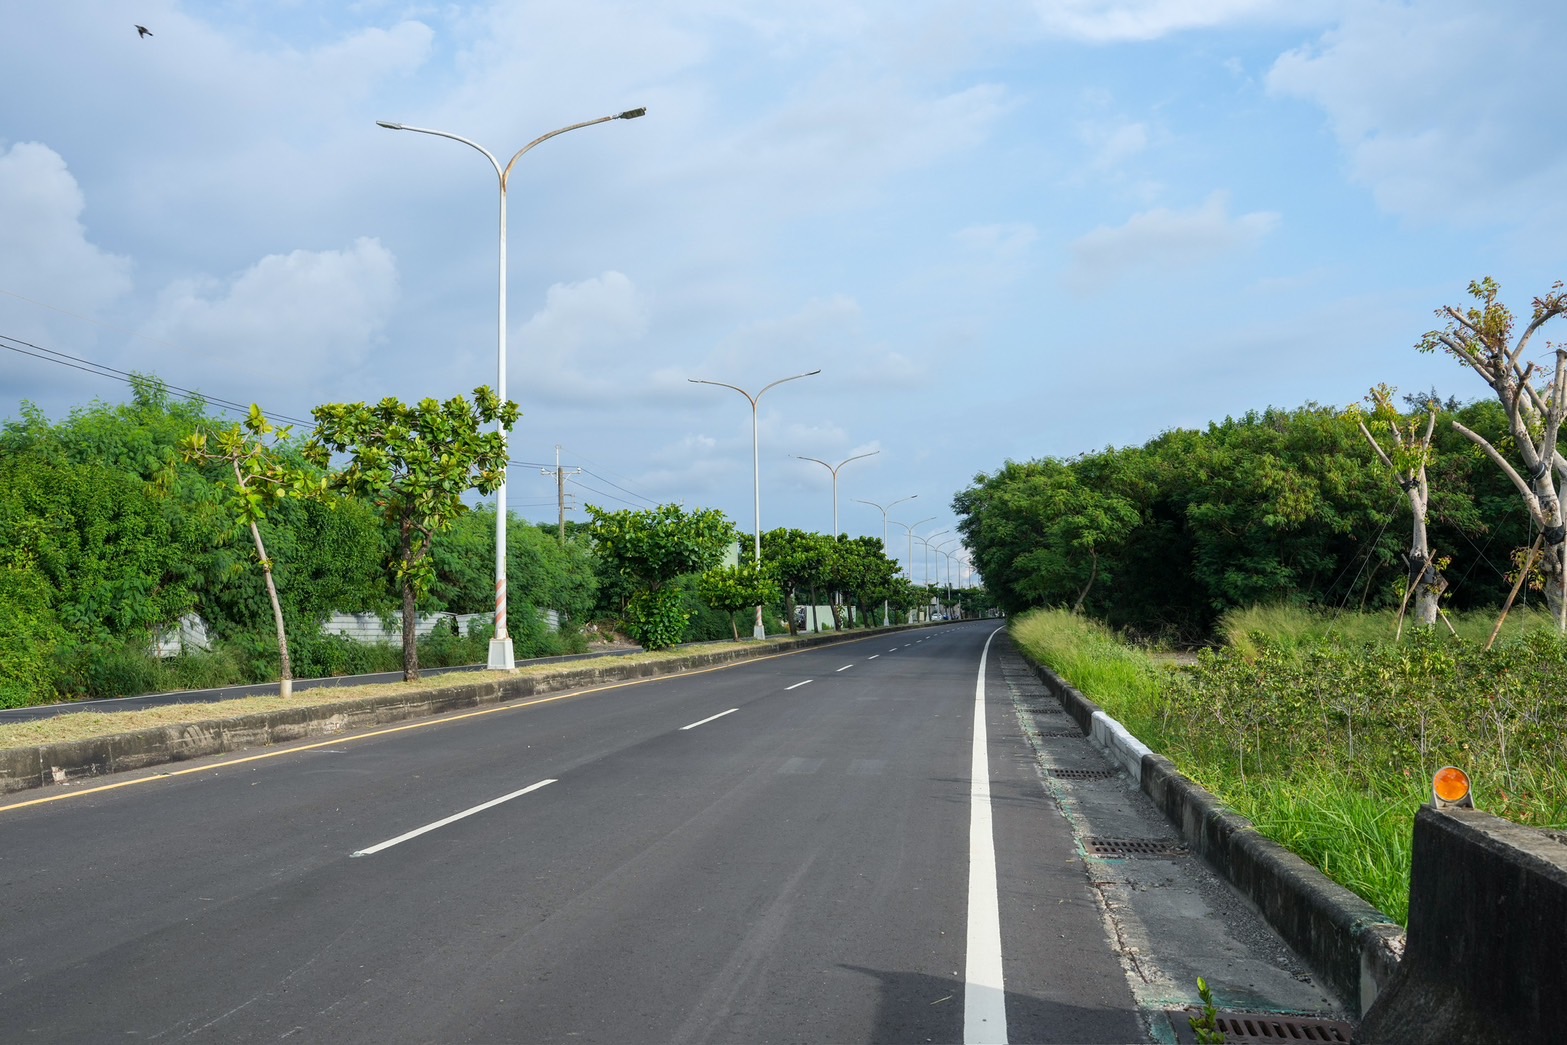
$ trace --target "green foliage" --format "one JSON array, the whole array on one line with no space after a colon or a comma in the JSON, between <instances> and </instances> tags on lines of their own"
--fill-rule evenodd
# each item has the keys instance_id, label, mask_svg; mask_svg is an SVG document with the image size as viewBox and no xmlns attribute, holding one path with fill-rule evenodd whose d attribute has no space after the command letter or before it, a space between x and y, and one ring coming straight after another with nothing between
<instances>
[{"instance_id":1,"label":"green foliage","mask_svg":"<svg viewBox=\"0 0 1567 1045\"><path fill-rule=\"evenodd\" d=\"M750 562L741 565L715 567L700 575L697 587L698 596L711 608L727 615L736 641L740 639L739 629L734 616L739 612L753 607L769 605L781 598L780 589L768 571Z\"/></svg>"},{"instance_id":2,"label":"green foliage","mask_svg":"<svg viewBox=\"0 0 1567 1045\"><path fill-rule=\"evenodd\" d=\"M553 534L510 515L506 532L508 589L511 602L525 610L533 607L555 609L561 616L564 628L579 625L591 616L599 593L596 566L587 538L573 536L563 543ZM456 519L449 529L437 536L430 551L436 575L431 589L430 608L457 613L486 612L494 608L495 507L485 505Z\"/></svg>"},{"instance_id":3,"label":"green foliage","mask_svg":"<svg viewBox=\"0 0 1567 1045\"><path fill-rule=\"evenodd\" d=\"M1387 638L1358 644L1342 635L1392 633L1392 613L1318 637L1298 624L1284 642L1253 628L1247 649L1205 650L1184 673L1158 667L1137 649L1117 645L1108 630L1058 611L1040 611L1012 620L1012 634L1029 655L1051 666L1143 740L1256 824L1258 830L1288 846L1398 921L1405 920L1413 814L1429 796L1430 775L1443 764L1456 764L1471 773L1482 808L1516 822L1557 831L1567 826L1567 704L1558 695L1567 664L1567 641L1548 628L1522 626L1488 653L1481 643L1423 630L1396 644ZM1458 619L1460 635L1490 630Z\"/></svg>"},{"instance_id":4,"label":"green foliage","mask_svg":"<svg viewBox=\"0 0 1567 1045\"><path fill-rule=\"evenodd\" d=\"M57 696L57 677L53 662L68 643L68 634L51 609L49 587L43 577L23 563L0 564L0 652L0 709L52 702Z\"/></svg>"},{"instance_id":5,"label":"green foliage","mask_svg":"<svg viewBox=\"0 0 1567 1045\"><path fill-rule=\"evenodd\" d=\"M648 651L668 648L682 642L690 613L685 607L684 593L676 587L665 586L657 590L642 590L633 595L627 608L624 624L627 635Z\"/></svg>"},{"instance_id":6,"label":"green foliage","mask_svg":"<svg viewBox=\"0 0 1567 1045\"><path fill-rule=\"evenodd\" d=\"M1359 609L1397 606L1403 590L1403 550L1409 535L1409 500L1360 434L1355 415L1310 405L1293 411L1269 410L1209 425L1205 431L1168 431L1141 447L1005 465L993 474L982 473L953 499L960 530L997 605L1012 615L1041 605L1077 608L1117 626L1198 641L1208 636L1223 613L1252 605L1281 603ZM1507 420L1495 403L1479 403L1439 414L1429 458L1431 545L1452 556L1447 602L1452 608L1499 605L1509 588L1508 551L1532 542L1528 517L1504 476L1448 422L1458 420L1502 447L1507 446ZM1390 404L1377 406L1376 424L1424 426L1425 408L1407 417L1394 414Z\"/></svg>"},{"instance_id":7,"label":"green foliage","mask_svg":"<svg viewBox=\"0 0 1567 1045\"><path fill-rule=\"evenodd\" d=\"M471 490L489 494L504 482L507 453L505 438L497 432L481 431L481 425L499 422L509 429L520 415L516 403L502 403L489 387L475 388L472 402L458 395L442 403L428 397L412 408L390 397L371 407L363 403L322 405L312 412L317 427L304 455L310 462L325 470L336 452L350 455L346 466L331 476L331 487L368 499L378 508L396 543L390 571L402 594L404 618L404 669L407 679L418 678L418 650L412 631L418 597L429 589L437 574L429 553L436 534L448 529L468 509L462 498Z\"/></svg>"},{"instance_id":8,"label":"green foliage","mask_svg":"<svg viewBox=\"0 0 1567 1045\"><path fill-rule=\"evenodd\" d=\"M689 615L682 593L669 587L681 575L706 572L716 566L737 537L733 525L716 509L685 510L673 503L649 510L606 511L590 504L585 508L592 521L589 533L601 565L604 589L620 597L625 632L647 650L663 649L681 642Z\"/></svg>"},{"instance_id":9,"label":"green foliage","mask_svg":"<svg viewBox=\"0 0 1567 1045\"><path fill-rule=\"evenodd\" d=\"M1217 1011L1211 990L1205 978L1199 976L1197 982L1202 1008L1200 1015L1188 1018L1188 1022L1195 1033L1198 1045L1224 1045L1226 1038L1217 1026Z\"/></svg>"}]
</instances>

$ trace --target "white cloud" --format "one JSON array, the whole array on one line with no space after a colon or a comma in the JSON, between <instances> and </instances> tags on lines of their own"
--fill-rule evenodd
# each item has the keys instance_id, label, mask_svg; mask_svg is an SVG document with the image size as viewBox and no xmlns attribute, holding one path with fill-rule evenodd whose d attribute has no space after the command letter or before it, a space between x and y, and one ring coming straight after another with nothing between
<instances>
[{"instance_id":1,"label":"white cloud","mask_svg":"<svg viewBox=\"0 0 1567 1045\"><path fill-rule=\"evenodd\" d=\"M1254 212L1232 217L1227 212L1227 195L1216 191L1198 208L1179 212L1160 207L1134 215L1119 227L1099 227L1071 243L1073 262L1067 280L1074 289L1082 291L1101 290L1123 276L1138 270L1180 271L1253 246L1277 226L1280 216L1272 212Z\"/></svg>"},{"instance_id":2,"label":"white cloud","mask_svg":"<svg viewBox=\"0 0 1567 1045\"><path fill-rule=\"evenodd\" d=\"M159 297L156 317L150 325L158 339L181 346L172 372L211 395L239 399L305 392L312 403L321 401L319 392L362 363L379 339L398 292L395 258L375 239L360 238L350 249L338 251L294 251L265 257L232 279L190 278L172 282Z\"/></svg>"},{"instance_id":3,"label":"white cloud","mask_svg":"<svg viewBox=\"0 0 1567 1045\"><path fill-rule=\"evenodd\" d=\"M1567 66L1562 65L1556 44L1567 27L1567 11L1557 5L1517 2L1478 6L1456 0L1429 0L1419 3L1370 3L1351 6L1340 24L1310 44L1283 54L1274 64L1266 80L1272 93L1308 99L1323 108L1348 159L1351 177L1370 188L1383 210L1422 222L1502 220L1512 224L1538 220L1542 211L1560 216L1559 186L1567 170L1567 142L1551 131L1558 117L1556 100L1567 90Z\"/></svg>"},{"instance_id":4,"label":"white cloud","mask_svg":"<svg viewBox=\"0 0 1567 1045\"><path fill-rule=\"evenodd\" d=\"M508 341L509 367L525 382L509 394L527 407L526 396L534 394L572 403L603 401L613 391L616 396L635 395L647 369L635 353L635 345L645 337L651 320L649 302L628 277L617 271L607 271L600 276L575 283L557 283L549 288L544 308L535 313Z\"/></svg>"},{"instance_id":5,"label":"white cloud","mask_svg":"<svg viewBox=\"0 0 1567 1045\"><path fill-rule=\"evenodd\" d=\"M1286 7L1280 0L1036 0L1035 7L1044 28L1052 34L1094 43L1154 40L1184 30L1213 27L1274 16Z\"/></svg>"},{"instance_id":6,"label":"white cloud","mask_svg":"<svg viewBox=\"0 0 1567 1045\"><path fill-rule=\"evenodd\" d=\"M131 260L110 253L91 243L81 219L85 208L84 196L63 159L49 147L36 143L18 143L0 154L0 289L38 299L57 308L92 313L131 290Z\"/></svg>"}]
</instances>

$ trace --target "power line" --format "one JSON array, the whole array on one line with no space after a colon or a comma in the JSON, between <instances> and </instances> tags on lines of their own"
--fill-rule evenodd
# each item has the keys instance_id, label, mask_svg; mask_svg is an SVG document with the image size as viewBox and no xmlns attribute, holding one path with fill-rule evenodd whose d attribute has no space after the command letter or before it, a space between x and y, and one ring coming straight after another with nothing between
<instances>
[{"instance_id":1,"label":"power line","mask_svg":"<svg viewBox=\"0 0 1567 1045\"><path fill-rule=\"evenodd\" d=\"M137 375L86 359L48 348L8 335L0 334L0 346L22 355L133 385ZM177 394L188 401L211 405L224 411L249 412L250 404L242 404L171 384L153 375L148 375L164 389ZM313 421L265 411L270 418L300 425L312 425Z\"/></svg>"},{"instance_id":2,"label":"power line","mask_svg":"<svg viewBox=\"0 0 1567 1045\"><path fill-rule=\"evenodd\" d=\"M641 506L618 496L595 488L587 485L578 480L572 479L568 481L573 485L577 486L589 492L605 498L625 504L633 508L640 508Z\"/></svg>"},{"instance_id":3,"label":"power line","mask_svg":"<svg viewBox=\"0 0 1567 1045\"><path fill-rule=\"evenodd\" d=\"M654 499L623 486L585 467L584 472L632 497L638 498L650 505L656 506L659 502ZM582 463L602 468L606 471L610 470L585 457L580 454L563 447L574 457ZM617 476L627 482L633 481L626 476Z\"/></svg>"}]
</instances>

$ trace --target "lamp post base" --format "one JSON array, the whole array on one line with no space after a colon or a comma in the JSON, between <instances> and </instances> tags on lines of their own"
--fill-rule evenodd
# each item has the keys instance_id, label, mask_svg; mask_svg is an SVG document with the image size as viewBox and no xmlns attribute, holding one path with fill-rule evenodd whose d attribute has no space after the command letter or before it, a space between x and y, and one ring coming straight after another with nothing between
<instances>
[{"instance_id":1,"label":"lamp post base","mask_svg":"<svg viewBox=\"0 0 1567 1045\"><path fill-rule=\"evenodd\" d=\"M512 641L509 636L505 638L492 638L489 643L488 660L488 670L502 670L511 671L515 670L514 650Z\"/></svg>"},{"instance_id":2,"label":"lamp post base","mask_svg":"<svg viewBox=\"0 0 1567 1045\"><path fill-rule=\"evenodd\" d=\"M753 639L759 641L766 639L766 634L763 619L763 609L759 605L756 610L753 632Z\"/></svg>"}]
</instances>

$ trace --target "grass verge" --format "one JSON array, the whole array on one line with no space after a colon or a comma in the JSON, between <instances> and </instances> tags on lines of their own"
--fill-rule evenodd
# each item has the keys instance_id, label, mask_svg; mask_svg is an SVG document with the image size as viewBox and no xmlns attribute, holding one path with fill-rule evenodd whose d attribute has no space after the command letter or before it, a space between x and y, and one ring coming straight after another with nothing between
<instances>
[{"instance_id":1,"label":"grass verge","mask_svg":"<svg viewBox=\"0 0 1567 1045\"><path fill-rule=\"evenodd\" d=\"M1195 667L1173 668L1124 643L1102 625L1058 611L1036 611L1012 620L1011 633L1026 653L1064 677L1155 750L1258 827L1402 924L1406 922L1413 813L1428 797L1430 775L1444 763L1461 766L1475 779L1477 805L1517 822L1555 830L1567 825L1567 702L1560 696L1567 676L1567 640L1525 618L1489 653L1482 649L1494 620L1454 621L1457 634L1406 629L1403 641L1394 643L1392 615L1329 619L1296 610L1273 610L1230 621L1244 640L1200 655Z\"/></svg>"}]
</instances>

